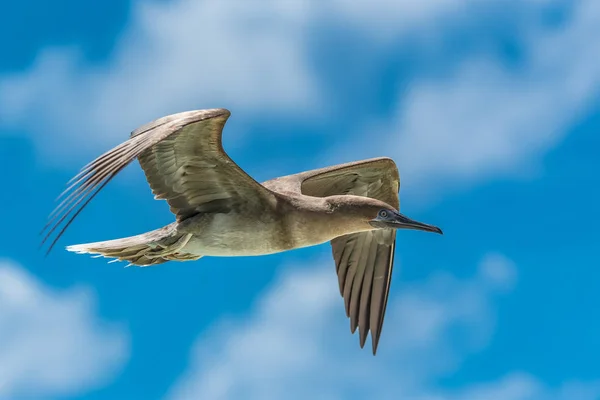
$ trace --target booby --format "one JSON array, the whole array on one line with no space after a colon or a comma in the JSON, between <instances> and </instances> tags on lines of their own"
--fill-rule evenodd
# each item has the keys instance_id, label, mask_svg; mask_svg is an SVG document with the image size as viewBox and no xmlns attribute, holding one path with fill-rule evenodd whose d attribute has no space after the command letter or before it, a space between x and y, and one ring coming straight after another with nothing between
<instances>
[{"instance_id":1,"label":"booby","mask_svg":"<svg viewBox=\"0 0 600 400\"><path fill-rule=\"evenodd\" d=\"M171 261L190 261L205 256L245 256L270 254L330 242L342 297L352 333L359 329L360 347L364 347L369 330L372 338L372 352L376 354L385 314L393 268L396 233L397 229L414 229L442 234L441 228L413 220L399 212L399 174L394 160L384 157L353 162L303 172L258 183L231 160L222 147L222 130L231 113L225 108L183 112L160 118L133 131L128 140L103 154L87 165L74 177L60 197L62 201L51 214L43 231L46 235L42 243L53 236L48 252L75 218L99 191L126 166L137 158L156 199L165 199L175 217L175 222L153 231L130 237L93 243L68 246L67 250L79 253L90 253L126 261L133 265L148 266Z\"/></svg>"}]
</instances>

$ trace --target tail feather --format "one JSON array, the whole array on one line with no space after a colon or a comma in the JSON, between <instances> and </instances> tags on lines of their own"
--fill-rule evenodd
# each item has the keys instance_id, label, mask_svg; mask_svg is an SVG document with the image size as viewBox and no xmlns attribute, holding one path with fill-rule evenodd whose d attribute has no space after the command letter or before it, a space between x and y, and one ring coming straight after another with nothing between
<instances>
[{"instance_id":1,"label":"tail feather","mask_svg":"<svg viewBox=\"0 0 600 400\"><path fill-rule=\"evenodd\" d=\"M69 251L81 254L87 253L110 258L116 258L112 261L127 261L130 265L147 266L159 264L169 261L186 261L199 259L201 256L194 255L180 251L181 247L189 240L189 236L176 231L174 224L172 224L157 230L134 236L118 239L84 244L72 245L65 248Z\"/></svg>"}]
</instances>

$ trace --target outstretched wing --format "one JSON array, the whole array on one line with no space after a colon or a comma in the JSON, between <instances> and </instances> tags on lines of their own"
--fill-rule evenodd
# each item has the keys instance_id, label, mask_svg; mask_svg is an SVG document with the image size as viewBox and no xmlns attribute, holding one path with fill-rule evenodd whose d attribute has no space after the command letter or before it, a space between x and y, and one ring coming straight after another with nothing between
<instances>
[{"instance_id":1,"label":"outstretched wing","mask_svg":"<svg viewBox=\"0 0 600 400\"><path fill-rule=\"evenodd\" d=\"M371 331L373 354L376 352L383 324L392 275L396 230L377 230L346 235L336 238L331 242L339 283L340 292L344 299L347 316L350 320L352 334L359 327L360 345L364 346L368 332ZM267 187L280 192L293 191L311 196L322 197L333 195L354 195L370 197L383 201L395 208L399 208L398 192L399 188L399 174L394 161L388 158L376 158L309 171L276 179L262 184Z\"/></svg>"},{"instance_id":2,"label":"outstretched wing","mask_svg":"<svg viewBox=\"0 0 600 400\"><path fill-rule=\"evenodd\" d=\"M100 190L117 174L134 159L138 159L156 199L166 199L179 222L200 212L228 212L235 209L264 207L265 203L275 201L275 195L250 177L229 158L223 149L221 138L223 126L231 113L224 109L211 109L179 113L158 119L133 131L130 138L85 166L70 182L70 186L61 195L62 201L51 214L44 230L46 234L44 242L64 223L62 228L51 243L49 251L73 220Z\"/></svg>"}]
</instances>

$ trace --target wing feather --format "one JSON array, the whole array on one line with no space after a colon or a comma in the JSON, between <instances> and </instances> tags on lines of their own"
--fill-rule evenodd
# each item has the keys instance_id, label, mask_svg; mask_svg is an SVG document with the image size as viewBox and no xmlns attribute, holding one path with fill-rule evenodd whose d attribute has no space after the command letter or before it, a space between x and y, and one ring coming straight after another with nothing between
<instances>
[{"instance_id":1,"label":"wing feather","mask_svg":"<svg viewBox=\"0 0 600 400\"><path fill-rule=\"evenodd\" d=\"M333 257L335 261L341 295L344 299L346 313L350 320L350 328L353 334L358 326L360 336L360 346L364 346L369 330L371 334L374 354L376 353L382 329L390 286L393 266L395 231L390 230L364 232L341 236L331 241ZM399 209L398 193L400 180L397 168L393 160L386 158L377 158L338 165L287 176L264 182L263 185L273 190L284 193L289 192L301 193L310 196L324 197L334 195L355 195L375 198L385 202L395 209Z\"/></svg>"},{"instance_id":2,"label":"wing feather","mask_svg":"<svg viewBox=\"0 0 600 400\"><path fill-rule=\"evenodd\" d=\"M45 234L42 245L63 225L49 246L48 253L75 218L110 180L137 157L156 198L166 200L179 222L200 212L227 212L233 209L264 207L266 203L275 201L275 194L255 181L230 159L223 149L221 138L223 126L231 113L223 108L183 112L160 118L133 131L130 138L87 164L78 174L69 181L67 189L59 196L60 203L50 215L48 222L41 232Z\"/></svg>"}]
</instances>

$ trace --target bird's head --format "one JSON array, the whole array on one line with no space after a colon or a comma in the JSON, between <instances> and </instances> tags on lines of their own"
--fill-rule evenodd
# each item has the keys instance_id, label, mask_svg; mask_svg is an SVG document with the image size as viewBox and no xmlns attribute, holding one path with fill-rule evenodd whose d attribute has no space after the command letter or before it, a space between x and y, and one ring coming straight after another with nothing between
<instances>
[{"instance_id":1,"label":"bird's head","mask_svg":"<svg viewBox=\"0 0 600 400\"><path fill-rule=\"evenodd\" d=\"M413 220L393 209L388 207L389 208L382 208L378 211L376 216L369 221L369 224L374 227L380 229L410 229L419 230L443 234L442 230L438 227Z\"/></svg>"},{"instance_id":2,"label":"bird's head","mask_svg":"<svg viewBox=\"0 0 600 400\"><path fill-rule=\"evenodd\" d=\"M361 223L370 225L370 229L409 229L427 231L442 234L442 230L438 227L413 220L400 213L391 206L384 202L376 199L358 196L331 196L330 203L334 205L336 212L344 214L351 217L355 220L360 220Z\"/></svg>"}]
</instances>

